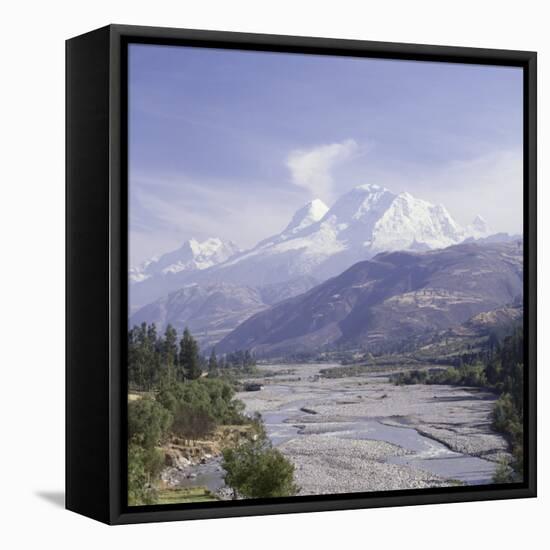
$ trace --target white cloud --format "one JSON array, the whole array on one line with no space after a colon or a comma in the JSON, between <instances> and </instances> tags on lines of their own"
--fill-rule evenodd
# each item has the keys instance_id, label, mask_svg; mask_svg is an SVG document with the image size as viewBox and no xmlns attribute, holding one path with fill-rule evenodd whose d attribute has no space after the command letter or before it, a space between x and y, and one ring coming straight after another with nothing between
<instances>
[{"instance_id":1,"label":"white cloud","mask_svg":"<svg viewBox=\"0 0 550 550\"><path fill-rule=\"evenodd\" d=\"M286 164L291 173L293 184L306 189L314 196L330 202L333 197L332 187L333 183L332 170L338 165L355 157L359 151L359 147L355 140L349 139L339 143L327 144L314 147L306 150L302 149L292 151L287 158Z\"/></svg>"}]
</instances>

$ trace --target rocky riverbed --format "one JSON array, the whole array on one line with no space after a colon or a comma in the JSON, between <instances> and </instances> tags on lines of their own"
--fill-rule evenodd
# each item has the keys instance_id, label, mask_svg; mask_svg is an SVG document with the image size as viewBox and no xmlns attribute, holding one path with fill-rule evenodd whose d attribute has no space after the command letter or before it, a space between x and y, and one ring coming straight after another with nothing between
<instances>
[{"instance_id":1,"label":"rocky riverbed","mask_svg":"<svg viewBox=\"0 0 550 550\"><path fill-rule=\"evenodd\" d=\"M321 369L338 365L292 365L295 371L292 379L271 375L279 369L287 371L289 365L260 367L268 376L257 379L265 387L260 391L239 393L237 397L244 402L248 413L261 412L271 441L296 465L296 482L301 488L300 494L320 494L433 487L460 484L490 484L498 460L507 456L507 444L503 437L490 430L490 415L495 398L494 394L473 388L428 385L396 386L389 381L393 369L375 370L361 376L328 379L319 376Z\"/></svg>"},{"instance_id":2,"label":"rocky riverbed","mask_svg":"<svg viewBox=\"0 0 550 550\"><path fill-rule=\"evenodd\" d=\"M232 498L233 494L231 490L225 486L224 477L225 472L222 468L222 449L239 446L251 437L252 425L224 425L219 427L205 439L186 441L177 437L172 437L163 447L165 466L161 474L162 487L168 489L181 489L204 488L221 500Z\"/></svg>"}]
</instances>

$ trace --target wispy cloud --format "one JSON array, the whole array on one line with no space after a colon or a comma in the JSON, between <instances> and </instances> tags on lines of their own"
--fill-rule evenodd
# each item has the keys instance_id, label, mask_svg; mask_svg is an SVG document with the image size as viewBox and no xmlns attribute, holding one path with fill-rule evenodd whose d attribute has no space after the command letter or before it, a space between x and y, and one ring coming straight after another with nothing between
<instances>
[{"instance_id":1,"label":"wispy cloud","mask_svg":"<svg viewBox=\"0 0 550 550\"><path fill-rule=\"evenodd\" d=\"M242 185L243 181L233 182L226 180L222 186L218 181L192 179L182 175L165 174L153 177L137 173L131 178L130 191L130 258L133 265L151 256L160 254L174 249L190 238L205 239L209 237L220 237L232 240L245 249L263 238L279 232L287 225L295 210L303 201L291 187L284 189L258 181L253 193L249 192L251 185Z\"/></svg>"},{"instance_id":2,"label":"wispy cloud","mask_svg":"<svg viewBox=\"0 0 550 550\"><path fill-rule=\"evenodd\" d=\"M321 198L327 201L331 201L333 197L333 169L337 166L356 157L360 152L360 147L354 139L349 139L339 143L326 144L307 149L300 149L292 151L287 158L286 164L291 173L293 183L298 186L309 190L312 196Z\"/></svg>"}]
</instances>

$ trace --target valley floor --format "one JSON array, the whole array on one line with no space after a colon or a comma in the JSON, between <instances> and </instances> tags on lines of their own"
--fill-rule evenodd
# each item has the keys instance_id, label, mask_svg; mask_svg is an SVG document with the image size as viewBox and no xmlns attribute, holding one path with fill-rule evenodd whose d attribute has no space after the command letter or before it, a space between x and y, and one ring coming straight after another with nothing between
<instances>
[{"instance_id":1,"label":"valley floor","mask_svg":"<svg viewBox=\"0 0 550 550\"><path fill-rule=\"evenodd\" d=\"M301 488L300 494L322 494L434 487L459 484L490 484L498 461L508 455L506 439L491 430L491 412L496 396L491 393L472 388L428 385L394 386L388 377L399 369L374 370L363 376L327 379L319 376L321 369L338 365L282 365L280 370L295 369L293 375L270 376L256 380L264 384L264 389L256 392L240 392L237 397L244 402L248 413L261 412L271 441L296 465L296 482ZM265 373L277 371L278 365L260 367Z\"/></svg>"}]
</instances>

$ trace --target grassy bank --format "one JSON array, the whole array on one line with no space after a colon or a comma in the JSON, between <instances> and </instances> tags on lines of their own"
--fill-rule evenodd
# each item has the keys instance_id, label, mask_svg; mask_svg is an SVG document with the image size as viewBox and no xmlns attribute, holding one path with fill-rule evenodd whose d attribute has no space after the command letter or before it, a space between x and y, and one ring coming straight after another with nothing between
<instances>
[{"instance_id":1,"label":"grassy bank","mask_svg":"<svg viewBox=\"0 0 550 550\"><path fill-rule=\"evenodd\" d=\"M203 487L194 487L190 488L164 489L158 490L154 504L179 504L186 503L209 502L218 500L209 490Z\"/></svg>"}]
</instances>

